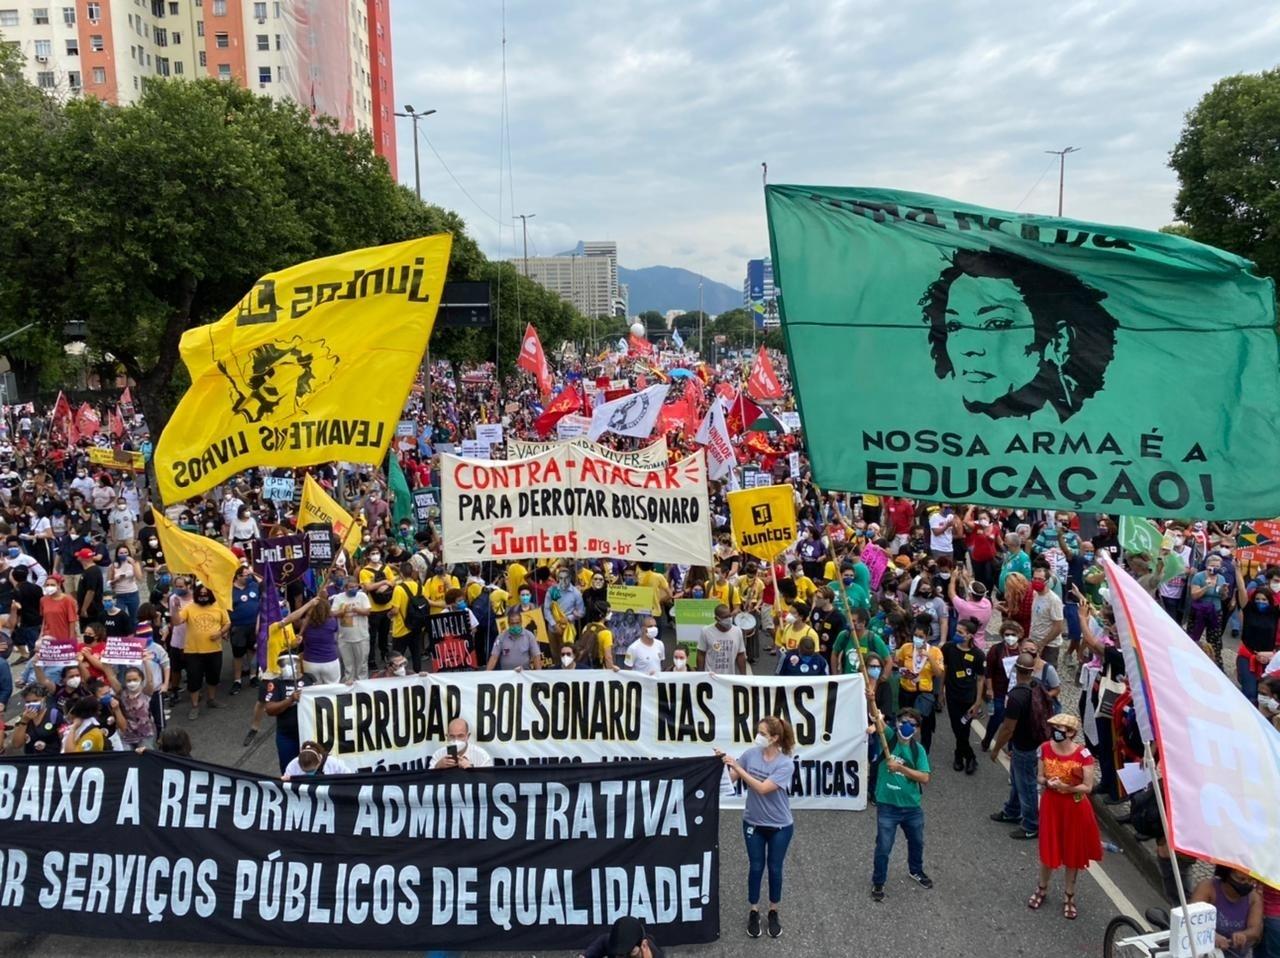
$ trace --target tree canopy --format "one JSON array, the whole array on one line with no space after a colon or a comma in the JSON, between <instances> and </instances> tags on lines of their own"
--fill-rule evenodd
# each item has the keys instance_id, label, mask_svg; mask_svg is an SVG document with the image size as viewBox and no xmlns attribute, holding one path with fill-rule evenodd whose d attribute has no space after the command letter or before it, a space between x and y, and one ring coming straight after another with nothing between
<instances>
[{"instance_id":1,"label":"tree canopy","mask_svg":"<svg viewBox=\"0 0 1280 958\"><path fill-rule=\"evenodd\" d=\"M367 135L340 133L331 120L216 80L150 82L138 104L119 108L91 98L59 104L0 67L0 333L36 321L39 330L1 346L17 367L34 360L49 367L44 383L56 383L66 325L80 321L90 353L112 356L138 385L137 395L154 433L161 429L185 384L177 349L183 331L222 316L263 274L310 258L446 231L455 236L448 278L494 281L499 341L505 365L515 358L526 320L538 327L548 348L580 330L574 309L506 265L486 260L456 213L419 202L411 191L397 184ZM487 359L494 355L494 332L437 329L432 352L458 359Z\"/></svg>"},{"instance_id":2,"label":"tree canopy","mask_svg":"<svg viewBox=\"0 0 1280 958\"><path fill-rule=\"evenodd\" d=\"M1260 273L1280 280L1280 137L1280 68L1257 74L1242 74L1221 79L1188 113L1182 133L1171 154L1170 165L1178 175L1180 186L1173 210L1195 240L1225 249L1256 261Z\"/></svg>"}]
</instances>

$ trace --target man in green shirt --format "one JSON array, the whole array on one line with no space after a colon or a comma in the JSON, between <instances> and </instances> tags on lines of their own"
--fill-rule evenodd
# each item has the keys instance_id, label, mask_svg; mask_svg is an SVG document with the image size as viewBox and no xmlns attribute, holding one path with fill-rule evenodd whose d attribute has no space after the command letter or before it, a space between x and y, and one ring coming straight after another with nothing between
<instances>
[{"instance_id":1,"label":"man in green shirt","mask_svg":"<svg viewBox=\"0 0 1280 958\"><path fill-rule=\"evenodd\" d=\"M872 651L881 656L883 661L890 661L890 651L886 643L868 630L868 615L865 609L853 608L851 615L851 630L840 631L831 650L831 674L854 674L860 671L860 658L853 644L855 638L865 654Z\"/></svg>"},{"instance_id":2,"label":"man in green shirt","mask_svg":"<svg viewBox=\"0 0 1280 958\"><path fill-rule=\"evenodd\" d=\"M1016 533L1010 533L1005 536L1006 554L1001 567L998 580L999 591L1003 593L1006 579L1009 574L1015 572L1020 573L1030 581L1032 575L1030 558L1024 550L1021 536Z\"/></svg>"},{"instance_id":3,"label":"man in green shirt","mask_svg":"<svg viewBox=\"0 0 1280 958\"><path fill-rule=\"evenodd\" d=\"M885 728L882 716L876 715L877 728L884 729L889 751L882 757L876 786L877 836L874 854L871 897L876 902L884 901L889 858L895 841L897 828L901 827L907 839L909 876L927 890L933 887L933 882L923 870L924 834L924 818L921 804L922 788L930 779L930 767L927 753L916 739L922 720L917 710L907 708L899 711L893 728Z\"/></svg>"}]
</instances>

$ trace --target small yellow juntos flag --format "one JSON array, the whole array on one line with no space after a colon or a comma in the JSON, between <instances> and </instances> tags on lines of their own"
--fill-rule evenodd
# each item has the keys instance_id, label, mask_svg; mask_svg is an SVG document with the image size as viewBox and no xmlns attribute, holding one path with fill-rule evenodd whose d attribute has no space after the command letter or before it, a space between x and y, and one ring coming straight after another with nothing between
<instances>
[{"instance_id":1,"label":"small yellow juntos flag","mask_svg":"<svg viewBox=\"0 0 1280 958\"><path fill-rule=\"evenodd\" d=\"M216 322L186 332L179 348L192 383L159 439L154 455L159 494L166 504L197 495L251 466L300 466L336 460L375 464L384 458L434 323L452 243L450 235L438 235L309 261L262 277L237 305Z\"/></svg>"},{"instance_id":2,"label":"small yellow juntos flag","mask_svg":"<svg viewBox=\"0 0 1280 958\"><path fill-rule=\"evenodd\" d=\"M209 588L219 605L229 612L232 607L232 578L242 563L227 547L212 539L182 530L168 519L160 509L153 510L161 545L169 572L176 574L192 575Z\"/></svg>"},{"instance_id":3,"label":"small yellow juntos flag","mask_svg":"<svg viewBox=\"0 0 1280 958\"><path fill-rule=\"evenodd\" d=\"M362 537L362 526L307 473L304 479L297 520L298 531L313 523L331 524L334 533L342 543L343 550L351 554L360 545Z\"/></svg>"},{"instance_id":4,"label":"small yellow juntos flag","mask_svg":"<svg viewBox=\"0 0 1280 958\"><path fill-rule=\"evenodd\" d=\"M770 562L793 544L799 536L792 487L788 485L773 485L730 492L727 497L735 540L742 551Z\"/></svg>"}]
</instances>

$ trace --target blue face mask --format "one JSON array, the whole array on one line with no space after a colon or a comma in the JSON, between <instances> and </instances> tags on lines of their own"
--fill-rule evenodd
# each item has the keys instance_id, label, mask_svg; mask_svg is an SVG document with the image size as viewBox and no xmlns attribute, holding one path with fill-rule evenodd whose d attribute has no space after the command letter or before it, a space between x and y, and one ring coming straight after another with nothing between
<instances>
[{"instance_id":1,"label":"blue face mask","mask_svg":"<svg viewBox=\"0 0 1280 958\"><path fill-rule=\"evenodd\" d=\"M900 737L904 740L911 738L916 733L916 726L914 722L908 721L903 721L898 726L898 732Z\"/></svg>"},{"instance_id":2,"label":"blue face mask","mask_svg":"<svg viewBox=\"0 0 1280 958\"><path fill-rule=\"evenodd\" d=\"M115 606L114 600L104 600L103 604L104 610L109 612L114 610Z\"/></svg>"},{"instance_id":3,"label":"blue face mask","mask_svg":"<svg viewBox=\"0 0 1280 958\"><path fill-rule=\"evenodd\" d=\"M873 679L879 679L882 673L882 668L878 666L868 667L868 675Z\"/></svg>"},{"instance_id":4,"label":"blue face mask","mask_svg":"<svg viewBox=\"0 0 1280 958\"><path fill-rule=\"evenodd\" d=\"M852 576L845 576L842 580L843 584L847 586L854 584L855 580Z\"/></svg>"},{"instance_id":5,"label":"blue face mask","mask_svg":"<svg viewBox=\"0 0 1280 958\"><path fill-rule=\"evenodd\" d=\"M692 595L694 599L699 599L704 597L704 590L700 588L696 588L692 590Z\"/></svg>"},{"instance_id":6,"label":"blue face mask","mask_svg":"<svg viewBox=\"0 0 1280 958\"><path fill-rule=\"evenodd\" d=\"M20 554L20 550L17 548L9 548L7 551L8 558L13 559L17 559Z\"/></svg>"},{"instance_id":7,"label":"blue face mask","mask_svg":"<svg viewBox=\"0 0 1280 958\"><path fill-rule=\"evenodd\" d=\"M358 589L354 588L349 588L345 590L345 594L349 597L354 598L358 593Z\"/></svg>"}]
</instances>

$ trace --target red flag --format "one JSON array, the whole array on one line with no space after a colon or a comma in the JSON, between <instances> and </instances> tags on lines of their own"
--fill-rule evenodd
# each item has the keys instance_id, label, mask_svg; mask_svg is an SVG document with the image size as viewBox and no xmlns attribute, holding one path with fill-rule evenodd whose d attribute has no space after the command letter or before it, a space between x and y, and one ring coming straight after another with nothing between
<instances>
[{"instance_id":1,"label":"red flag","mask_svg":"<svg viewBox=\"0 0 1280 958\"><path fill-rule=\"evenodd\" d=\"M76 428L74 415L68 401L61 390L56 400L51 419L52 427L62 431L69 445L75 445L79 440L79 434Z\"/></svg>"},{"instance_id":2,"label":"red flag","mask_svg":"<svg viewBox=\"0 0 1280 958\"><path fill-rule=\"evenodd\" d=\"M540 436L545 438L555 427L557 422L566 415L580 411L582 404L582 395L576 384L570 384L548 403L543 413L534 420L534 426Z\"/></svg>"},{"instance_id":3,"label":"red flag","mask_svg":"<svg viewBox=\"0 0 1280 958\"><path fill-rule=\"evenodd\" d=\"M637 374L635 385L637 391L645 389L647 387L648 383L647 377L643 374Z\"/></svg>"},{"instance_id":4,"label":"red flag","mask_svg":"<svg viewBox=\"0 0 1280 958\"><path fill-rule=\"evenodd\" d=\"M545 355L536 330L532 325L528 323L524 336L517 366L534 375L539 389L543 395L549 394L551 389L551 376Z\"/></svg>"},{"instance_id":5,"label":"red flag","mask_svg":"<svg viewBox=\"0 0 1280 958\"><path fill-rule=\"evenodd\" d=\"M126 386L119 401L118 408L121 415L125 418L132 419L135 414L135 409L131 394L130 388Z\"/></svg>"},{"instance_id":6,"label":"red flag","mask_svg":"<svg viewBox=\"0 0 1280 958\"><path fill-rule=\"evenodd\" d=\"M726 425L731 435L736 436L746 432L747 428L758 419L761 414L761 409L744 394L739 394L726 408Z\"/></svg>"},{"instance_id":7,"label":"red flag","mask_svg":"<svg viewBox=\"0 0 1280 958\"><path fill-rule=\"evenodd\" d=\"M725 382L720 382L716 384L714 391L715 395L725 399L727 404L731 404L736 399L737 391L731 383Z\"/></svg>"},{"instance_id":8,"label":"red flag","mask_svg":"<svg viewBox=\"0 0 1280 958\"><path fill-rule=\"evenodd\" d=\"M628 354L632 356L651 356L653 353L653 345L647 339L635 336L634 334L629 334L628 343Z\"/></svg>"},{"instance_id":9,"label":"red flag","mask_svg":"<svg viewBox=\"0 0 1280 958\"><path fill-rule=\"evenodd\" d=\"M700 380L693 378L686 378L683 393L683 398L691 404L695 409L699 407L703 397L703 386Z\"/></svg>"},{"instance_id":10,"label":"red flag","mask_svg":"<svg viewBox=\"0 0 1280 958\"><path fill-rule=\"evenodd\" d=\"M747 392L754 398L758 400L775 400L782 397L783 391L765 347L761 345L746 385Z\"/></svg>"},{"instance_id":11,"label":"red flag","mask_svg":"<svg viewBox=\"0 0 1280 958\"><path fill-rule=\"evenodd\" d=\"M743 449L749 451L754 455L767 456L775 456L781 454L781 450L773 449L764 433L755 431L745 433L741 444Z\"/></svg>"},{"instance_id":12,"label":"red flag","mask_svg":"<svg viewBox=\"0 0 1280 958\"><path fill-rule=\"evenodd\" d=\"M111 433L114 438L119 439L125 435L125 426L118 406L109 413L109 428Z\"/></svg>"},{"instance_id":13,"label":"red flag","mask_svg":"<svg viewBox=\"0 0 1280 958\"><path fill-rule=\"evenodd\" d=\"M697 431L699 424L695 410L686 400L682 399L677 401L665 404L660 411L655 432L661 434L675 430L683 431L688 435L693 435Z\"/></svg>"},{"instance_id":14,"label":"red flag","mask_svg":"<svg viewBox=\"0 0 1280 958\"><path fill-rule=\"evenodd\" d=\"M100 429L101 422L99 414L85 401L75 415L75 427L81 437L96 435Z\"/></svg>"}]
</instances>

